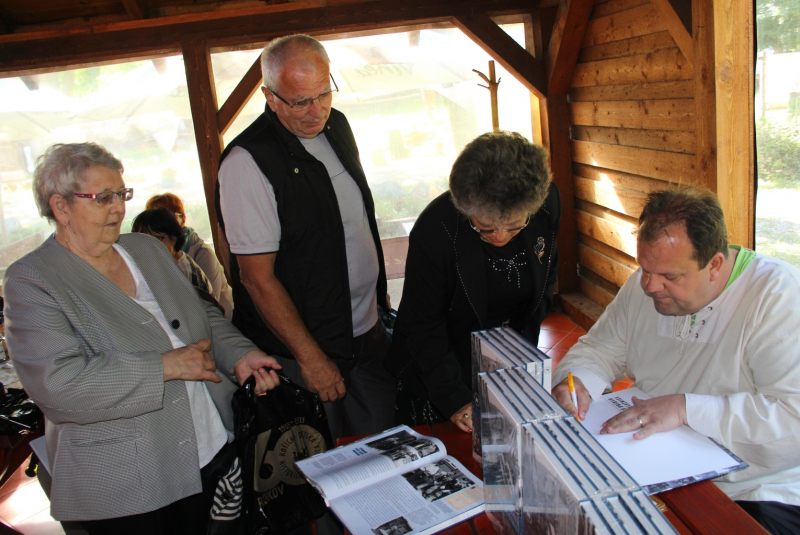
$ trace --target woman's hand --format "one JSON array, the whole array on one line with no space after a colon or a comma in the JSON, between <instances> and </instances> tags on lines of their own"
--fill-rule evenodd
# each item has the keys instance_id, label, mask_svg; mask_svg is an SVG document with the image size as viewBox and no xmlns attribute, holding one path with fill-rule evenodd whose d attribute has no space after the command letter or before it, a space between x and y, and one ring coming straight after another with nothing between
<instances>
[{"instance_id":1,"label":"woman's hand","mask_svg":"<svg viewBox=\"0 0 800 535\"><path fill-rule=\"evenodd\" d=\"M255 378L256 383L255 388L255 394L262 394L276 387L280 382L279 378L274 370L281 369L281 365L274 358L259 350L254 349L246 353L235 363L231 373L234 373L240 385L244 383L252 374Z\"/></svg>"},{"instance_id":2,"label":"woman's hand","mask_svg":"<svg viewBox=\"0 0 800 535\"><path fill-rule=\"evenodd\" d=\"M213 358L209 352L212 346L210 340L202 339L181 348L171 350L161 355L164 371L164 381L176 380L199 381L207 380L217 383L221 382L222 378L216 375L216 365Z\"/></svg>"},{"instance_id":3,"label":"woman's hand","mask_svg":"<svg viewBox=\"0 0 800 535\"><path fill-rule=\"evenodd\" d=\"M471 403L464 406L451 416L450 420L459 427L462 431L469 432L473 432L472 413L472 405Z\"/></svg>"}]
</instances>

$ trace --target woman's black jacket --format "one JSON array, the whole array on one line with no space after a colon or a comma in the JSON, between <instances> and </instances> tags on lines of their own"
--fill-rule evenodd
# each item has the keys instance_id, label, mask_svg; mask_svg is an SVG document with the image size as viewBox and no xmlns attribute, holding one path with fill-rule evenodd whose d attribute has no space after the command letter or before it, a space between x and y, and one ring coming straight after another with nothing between
<instances>
[{"instance_id":1,"label":"woman's black jacket","mask_svg":"<svg viewBox=\"0 0 800 535\"><path fill-rule=\"evenodd\" d=\"M416 397L429 400L446 419L472 400L471 355L471 332L498 326L487 324L487 305L486 262L480 237L470 226L468 219L455 208L449 192L445 192L429 204L417 220L410 235L403 293L386 366ZM535 290L533 299L518 317L512 318L509 325L534 344L538 341L540 325L550 311L558 262L556 244L561 208L560 195L556 186L551 184L548 196L540 210L532 217L528 226L515 238L524 240ZM544 238L545 248L540 262L536 260L535 247L539 238Z\"/></svg>"}]
</instances>

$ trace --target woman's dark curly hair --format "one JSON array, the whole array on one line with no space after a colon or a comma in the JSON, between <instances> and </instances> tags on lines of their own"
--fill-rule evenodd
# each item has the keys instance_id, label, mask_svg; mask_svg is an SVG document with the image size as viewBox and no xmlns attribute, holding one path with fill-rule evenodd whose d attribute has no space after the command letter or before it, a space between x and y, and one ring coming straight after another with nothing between
<instances>
[{"instance_id":1,"label":"woman's dark curly hair","mask_svg":"<svg viewBox=\"0 0 800 535\"><path fill-rule=\"evenodd\" d=\"M496 221L515 216L522 212L532 214L537 212L547 197L551 179L547 152L543 147L533 144L518 133L502 131L496 131L483 134L468 144L455 161L450 174L449 187L455 206L466 216L480 215Z\"/></svg>"}]
</instances>

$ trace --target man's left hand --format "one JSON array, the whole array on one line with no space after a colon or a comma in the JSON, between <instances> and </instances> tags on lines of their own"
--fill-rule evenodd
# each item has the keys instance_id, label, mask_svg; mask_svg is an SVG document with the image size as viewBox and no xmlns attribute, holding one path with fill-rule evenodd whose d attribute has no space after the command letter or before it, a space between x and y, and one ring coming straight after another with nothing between
<instances>
[{"instance_id":1,"label":"man's left hand","mask_svg":"<svg viewBox=\"0 0 800 535\"><path fill-rule=\"evenodd\" d=\"M259 350L255 349L246 353L235 363L232 371L235 375L240 385L244 383L252 374L255 378L256 383L255 394L262 394L276 387L280 382L279 378L274 370L281 369L281 366L274 358Z\"/></svg>"},{"instance_id":2,"label":"man's left hand","mask_svg":"<svg viewBox=\"0 0 800 535\"><path fill-rule=\"evenodd\" d=\"M634 397L632 399L634 406L607 420L601 428L600 434L609 434L636 431L633 435L633 439L643 439L655 433L670 431L687 423L685 396L681 394L676 394L656 397L644 400Z\"/></svg>"}]
</instances>

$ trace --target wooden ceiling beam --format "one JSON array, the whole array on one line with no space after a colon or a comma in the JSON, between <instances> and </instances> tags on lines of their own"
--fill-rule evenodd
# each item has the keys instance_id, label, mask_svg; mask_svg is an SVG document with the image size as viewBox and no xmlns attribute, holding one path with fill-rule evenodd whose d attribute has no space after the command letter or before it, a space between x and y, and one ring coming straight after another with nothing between
<instances>
[{"instance_id":1,"label":"wooden ceiling beam","mask_svg":"<svg viewBox=\"0 0 800 535\"><path fill-rule=\"evenodd\" d=\"M2 10L0 10L0 35L7 34L11 34L13 30L13 24L10 23L10 20L6 13Z\"/></svg>"},{"instance_id":2,"label":"wooden ceiling beam","mask_svg":"<svg viewBox=\"0 0 800 535\"><path fill-rule=\"evenodd\" d=\"M547 64L547 78L548 82L547 95L564 95L568 92L586 30L594 3L593 0L569 0L559 8L552 35L549 42Z\"/></svg>"},{"instance_id":3,"label":"wooden ceiling beam","mask_svg":"<svg viewBox=\"0 0 800 535\"><path fill-rule=\"evenodd\" d=\"M278 36L300 32L319 35L446 21L457 15L522 13L530 11L530 0L465 0L458 2L447 0L376 0L362 3L330 2L326 5L317 0L269 5L263 7L115 23L87 29L77 34L43 32L39 35L14 34L0 36L0 77L16 76L16 72L62 68L77 64L143 57L180 52L181 42L203 38L211 48L249 44L260 45Z\"/></svg>"},{"instance_id":4,"label":"wooden ceiling beam","mask_svg":"<svg viewBox=\"0 0 800 535\"><path fill-rule=\"evenodd\" d=\"M143 0L122 0L126 11L128 14L131 20L139 20L147 18L147 9L144 4Z\"/></svg>"},{"instance_id":5,"label":"wooden ceiling beam","mask_svg":"<svg viewBox=\"0 0 800 535\"><path fill-rule=\"evenodd\" d=\"M219 134L223 135L233 123L243 109L246 104L258 89L262 82L261 55L259 54L253 64L231 93L217 113L217 121Z\"/></svg>"},{"instance_id":6,"label":"wooden ceiling beam","mask_svg":"<svg viewBox=\"0 0 800 535\"><path fill-rule=\"evenodd\" d=\"M659 14L664 25L678 46L689 64L694 64L694 44L691 32L686 27L684 21L678 14L674 8L670 0L651 0L651 3Z\"/></svg>"},{"instance_id":7,"label":"wooden ceiling beam","mask_svg":"<svg viewBox=\"0 0 800 535\"><path fill-rule=\"evenodd\" d=\"M460 15L453 18L453 23L504 67L511 74L530 91L539 96L544 96L546 92L546 82L545 71L542 63L512 38L486 15Z\"/></svg>"}]
</instances>

